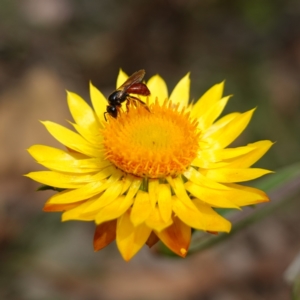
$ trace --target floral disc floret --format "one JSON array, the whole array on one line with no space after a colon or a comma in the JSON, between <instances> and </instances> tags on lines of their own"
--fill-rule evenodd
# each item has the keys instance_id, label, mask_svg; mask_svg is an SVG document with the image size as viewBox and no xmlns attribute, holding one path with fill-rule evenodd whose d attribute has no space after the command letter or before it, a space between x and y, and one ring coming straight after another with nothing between
<instances>
[{"instance_id":1,"label":"floral disc floret","mask_svg":"<svg viewBox=\"0 0 300 300\"><path fill-rule=\"evenodd\" d=\"M163 178L169 176L175 176L185 171L190 164L196 157L199 146L199 133L197 129L197 121L190 119L190 114L183 109L178 109L178 105L175 107L171 101L166 100L161 106L157 101L150 106L151 112L147 111L144 107L138 104L136 107L132 105L127 112L121 112L117 119L110 118L103 131L105 153L108 160L112 162L115 166L127 173L140 177L157 178Z\"/></svg>"}]
</instances>

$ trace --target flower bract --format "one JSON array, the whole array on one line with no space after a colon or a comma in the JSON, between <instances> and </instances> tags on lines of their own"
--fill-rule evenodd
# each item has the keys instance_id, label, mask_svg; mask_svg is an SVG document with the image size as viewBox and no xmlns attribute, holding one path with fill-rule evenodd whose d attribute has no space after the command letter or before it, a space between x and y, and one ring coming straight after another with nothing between
<instances>
[{"instance_id":1,"label":"flower bract","mask_svg":"<svg viewBox=\"0 0 300 300\"><path fill-rule=\"evenodd\" d=\"M271 171L251 166L268 151L272 144L270 140L264 140L237 147L230 146L248 125L253 114L254 109L243 113L236 112L220 117L230 97L223 95L224 82L216 84L194 103L189 103L190 78L188 74L179 81L170 96L165 82L159 75L154 76L146 83L152 95L139 98L145 102L149 110L138 102L121 108L117 119L107 115L107 122L103 116L108 103L103 94L90 83L90 95L93 109L79 95L67 92L68 105L74 121L70 122L74 131L50 121L42 122L50 134L63 145L65 149L59 149L43 145L34 145L28 151L38 163L44 166L46 170L34 172L25 175L36 181L59 190L45 203L44 210L48 212L62 212L62 221L74 220L95 222L94 249L99 250L116 240L117 246L123 258L128 261L146 244L150 247L160 240L172 251L182 257L186 256L191 240L192 229L210 232L229 232L232 224L217 212L218 208L238 209L241 207L269 201L268 196L262 191L240 183L255 179L271 172ZM129 77L121 70L117 79L117 88Z\"/></svg>"}]
</instances>

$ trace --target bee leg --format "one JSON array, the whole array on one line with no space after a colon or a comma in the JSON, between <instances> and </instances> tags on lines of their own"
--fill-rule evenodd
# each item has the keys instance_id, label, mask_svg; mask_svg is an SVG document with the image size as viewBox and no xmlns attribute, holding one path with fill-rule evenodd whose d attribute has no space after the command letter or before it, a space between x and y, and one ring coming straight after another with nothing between
<instances>
[{"instance_id":1,"label":"bee leg","mask_svg":"<svg viewBox=\"0 0 300 300\"><path fill-rule=\"evenodd\" d=\"M126 105L126 112L128 113L129 112L129 108L130 102L127 98Z\"/></svg>"},{"instance_id":2,"label":"bee leg","mask_svg":"<svg viewBox=\"0 0 300 300\"><path fill-rule=\"evenodd\" d=\"M143 101L143 106L147 111L151 113L150 109L147 105L147 103L146 105Z\"/></svg>"},{"instance_id":3,"label":"bee leg","mask_svg":"<svg viewBox=\"0 0 300 300\"><path fill-rule=\"evenodd\" d=\"M108 113L108 112L104 112L104 118L107 123L106 113L107 115Z\"/></svg>"},{"instance_id":4,"label":"bee leg","mask_svg":"<svg viewBox=\"0 0 300 300\"><path fill-rule=\"evenodd\" d=\"M134 101L133 101L136 107L136 101L138 101L144 108L150 112L151 112L149 108L146 103L145 103L141 100L138 98L131 96L129 97L133 100L136 100Z\"/></svg>"},{"instance_id":5,"label":"bee leg","mask_svg":"<svg viewBox=\"0 0 300 300\"><path fill-rule=\"evenodd\" d=\"M116 106L117 112L119 113L117 113L119 116L122 111L121 106Z\"/></svg>"},{"instance_id":6,"label":"bee leg","mask_svg":"<svg viewBox=\"0 0 300 300\"><path fill-rule=\"evenodd\" d=\"M139 101L145 109L151 113L150 109L147 105L147 104L141 101Z\"/></svg>"}]
</instances>

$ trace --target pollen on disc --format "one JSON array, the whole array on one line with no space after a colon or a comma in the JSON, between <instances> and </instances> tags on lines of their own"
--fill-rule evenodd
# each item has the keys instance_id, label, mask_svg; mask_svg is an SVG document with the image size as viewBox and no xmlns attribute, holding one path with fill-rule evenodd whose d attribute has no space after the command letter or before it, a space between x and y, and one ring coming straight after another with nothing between
<instances>
[{"instance_id":1,"label":"pollen on disc","mask_svg":"<svg viewBox=\"0 0 300 300\"><path fill-rule=\"evenodd\" d=\"M103 131L106 158L112 162L117 167L125 172L141 177L158 178L169 176L175 176L183 172L189 165L196 156L199 146L199 134L197 131L197 123L190 118L188 113L183 110L178 110L178 106L174 106L171 101L165 101L161 107L157 102L151 105L150 112L141 104L131 105L128 111L122 111L116 119L110 118Z\"/></svg>"}]
</instances>

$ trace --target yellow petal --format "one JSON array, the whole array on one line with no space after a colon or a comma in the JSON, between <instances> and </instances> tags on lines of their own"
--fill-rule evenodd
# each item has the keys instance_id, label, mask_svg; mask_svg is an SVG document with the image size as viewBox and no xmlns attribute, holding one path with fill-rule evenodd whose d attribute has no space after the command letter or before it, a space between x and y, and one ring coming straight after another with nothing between
<instances>
[{"instance_id":1,"label":"yellow petal","mask_svg":"<svg viewBox=\"0 0 300 300\"><path fill-rule=\"evenodd\" d=\"M212 149L200 150L191 165L206 169L224 167L242 168L249 167L265 154L265 152L274 144L271 142L267 140L249 144L246 146L233 148L217 149ZM216 163L216 162L224 161L221 163Z\"/></svg>"},{"instance_id":2,"label":"yellow petal","mask_svg":"<svg viewBox=\"0 0 300 300\"><path fill-rule=\"evenodd\" d=\"M238 206L242 206L254 204L256 203L268 201L266 194L256 189L248 187L241 186L236 184L221 184L209 179L201 174L196 170L192 173L196 174L191 176L190 175L189 180L197 184L197 185L205 187L211 189L207 192L209 192L217 198L219 197L228 199L231 202ZM214 202L210 204L214 207ZM197 197L200 198L202 197Z\"/></svg>"},{"instance_id":3,"label":"yellow petal","mask_svg":"<svg viewBox=\"0 0 300 300\"><path fill-rule=\"evenodd\" d=\"M116 223L117 225L116 219L112 221L106 222L102 224L97 226L95 231L94 238L94 250L97 251L101 250L115 240L116 236Z\"/></svg>"},{"instance_id":4,"label":"yellow petal","mask_svg":"<svg viewBox=\"0 0 300 300\"><path fill-rule=\"evenodd\" d=\"M195 208L190 198L187 194L185 186L182 178L179 176L175 178L173 178L169 176L169 177L166 178L168 182L172 188L175 194L186 206L192 208L190 209L194 209Z\"/></svg>"},{"instance_id":5,"label":"yellow petal","mask_svg":"<svg viewBox=\"0 0 300 300\"><path fill-rule=\"evenodd\" d=\"M160 232L156 233L160 240L171 250L178 255L182 257L185 257L187 253L190 244L191 238L191 227L182 222L178 217L173 217L173 224L167 228Z\"/></svg>"},{"instance_id":6,"label":"yellow petal","mask_svg":"<svg viewBox=\"0 0 300 300\"><path fill-rule=\"evenodd\" d=\"M89 221L93 221L95 217L95 213L93 216L92 214L88 215L83 215L82 212L91 204L92 200L87 200L89 201L85 201L82 203L79 202L80 204L73 208L69 209L62 214L62 220L63 222L71 220Z\"/></svg>"},{"instance_id":7,"label":"yellow petal","mask_svg":"<svg viewBox=\"0 0 300 300\"><path fill-rule=\"evenodd\" d=\"M121 181L117 181L108 186L100 197L96 200L86 209L85 209L84 213L88 213L98 211L107 205L111 203L121 195L121 192L123 188L123 182Z\"/></svg>"},{"instance_id":8,"label":"yellow petal","mask_svg":"<svg viewBox=\"0 0 300 300\"><path fill-rule=\"evenodd\" d=\"M87 173L96 172L104 168L111 166L111 164L109 161L105 161L98 159L72 160L74 161L64 161L60 162L59 160L54 160L54 157L53 160L46 161L40 162L39 163L48 168L55 171L67 172L76 173Z\"/></svg>"},{"instance_id":9,"label":"yellow petal","mask_svg":"<svg viewBox=\"0 0 300 300\"><path fill-rule=\"evenodd\" d=\"M99 151L78 134L58 124L48 121L44 121L46 122L42 122L42 123L47 129L51 135L61 143L69 148L74 150L80 153L93 157L98 157L99 155Z\"/></svg>"},{"instance_id":10,"label":"yellow petal","mask_svg":"<svg viewBox=\"0 0 300 300\"><path fill-rule=\"evenodd\" d=\"M129 199L133 199L138 191L142 183L142 179L140 178L137 178L133 179L132 183L126 195L126 197L129 201Z\"/></svg>"},{"instance_id":11,"label":"yellow petal","mask_svg":"<svg viewBox=\"0 0 300 300\"><path fill-rule=\"evenodd\" d=\"M65 160L71 160L71 161L75 159L84 159L88 157L84 155L79 153L73 152L67 152L63 150L43 145L32 145L28 150L28 151L32 157L33 156L38 162L42 162L45 160L50 160L54 155L55 159L58 159L62 161Z\"/></svg>"},{"instance_id":12,"label":"yellow petal","mask_svg":"<svg viewBox=\"0 0 300 300\"><path fill-rule=\"evenodd\" d=\"M233 197L233 201L236 205L240 206L253 205L264 202L268 202L269 200L267 194L260 190L255 188L236 184L227 184L225 185L231 189L231 193Z\"/></svg>"},{"instance_id":13,"label":"yellow petal","mask_svg":"<svg viewBox=\"0 0 300 300\"><path fill-rule=\"evenodd\" d=\"M210 143L214 145L214 148L224 148L228 146L230 144L242 133L249 123L253 114L254 110L254 109L241 114L239 114L222 128L210 135L204 134L203 139L206 138Z\"/></svg>"},{"instance_id":14,"label":"yellow petal","mask_svg":"<svg viewBox=\"0 0 300 300\"><path fill-rule=\"evenodd\" d=\"M222 167L226 167L230 164L229 163L224 161L225 162L218 162L214 163L209 161L205 161L204 157L201 156L201 157L198 156L192 161L191 166L207 169L218 168Z\"/></svg>"},{"instance_id":15,"label":"yellow petal","mask_svg":"<svg viewBox=\"0 0 300 300\"><path fill-rule=\"evenodd\" d=\"M125 261L129 261L142 247L145 243L150 235L151 229L144 224L135 227L131 222L130 219L129 211L120 217L117 221L117 233L116 240L118 248L121 254Z\"/></svg>"},{"instance_id":16,"label":"yellow petal","mask_svg":"<svg viewBox=\"0 0 300 300\"><path fill-rule=\"evenodd\" d=\"M214 151L214 153L218 160L227 160L234 161L235 159L245 155L251 152L255 149L254 147L250 146L252 144L248 144L247 146L238 147L234 148L218 149Z\"/></svg>"},{"instance_id":17,"label":"yellow petal","mask_svg":"<svg viewBox=\"0 0 300 300\"><path fill-rule=\"evenodd\" d=\"M117 89L128 79L128 75L121 69L120 68L119 73L117 79L116 85L116 89Z\"/></svg>"},{"instance_id":18,"label":"yellow petal","mask_svg":"<svg viewBox=\"0 0 300 300\"><path fill-rule=\"evenodd\" d=\"M151 77L147 83L147 86L151 93L149 97L149 102L150 104L155 102L156 98L157 98L159 103L162 104L168 97L168 91L167 86L165 82L159 75L154 75L156 76Z\"/></svg>"},{"instance_id":19,"label":"yellow petal","mask_svg":"<svg viewBox=\"0 0 300 300\"><path fill-rule=\"evenodd\" d=\"M256 168L247 168L243 169L235 168L218 168L220 169L215 169L207 170L205 176L210 179L219 182L227 183L238 182L242 182L252 180L260 177L267 174L272 173L272 171L264 169Z\"/></svg>"},{"instance_id":20,"label":"yellow petal","mask_svg":"<svg viewBox=\"0 0 300 300\"><path fill-rule=\"evenodd\" d=\"M231 223L227 220L221 216L210 207L210 206L198 199L194 199L194 201L193 201L195 205L198 209L201 214L201 216L206 224L206 231L221 232L230 232L231 228Z\"/></svg>"},{"instance_id":21,"label":"yellow petal","mask_svg":"<svg viewBox=\"0 0 300 300\"><path fill-rule=\"evenodd\" d=\"M134 226L137 226L144 222L149 216L152 210L152 209L148 193L139 190L135 198L133 207L132 208L130 216L131 221Z\"/></svg>"},{"instance_id":22,"label":"yellow petal","mask_svg":"<svg viewBox=\"0 0 300 300\"><path fill-rule=\"evenodd\" d=\"M172 202L170 186L167 184L161 184L157 186L157 191L158 207L163 220L167 223L171 217L172 211Z\"/></svg>"},{"instance_id":23,"label":"yellow petal","mask_svg":"<svg viewBox=\"0 0 300 300\"><path fill-rule=\"evenodd\" d=\"M75 93L67 92L67 99L70 111L72 115L75 122L81 127L88 129L91 133L95 135L99 134L99 123L92 108L79 96Z\"/></svg>"},{"instance_id":24,"label":"yellow petal","mask_svg":"<svg viewBox=\"0 0 300 300\"><path fill-rule=\"evenodd\" d=\"M211 144L215 141L213 140L209 140L209 137L213 135L219 136L218 135L218 133L227 125L235 119L239 117L242 114L237 112L235 113L231 113L226 115L217 121L205 131L204 131L202 136L201 134L201 140L203 140L203 146L207 144L207 148L212 150L212 146L209 144ZM205 149L205 147L202 148Z\"/></svg>"},{"instance_id":25,"label":"yellow petal","mask_svg":"<svg viewBox=\"0 0 300 300\"><path fill-rule=\"evenodd\" d=\"M190 73L189 73L181 79L175 87L170 96L170 101L171 99L174 104L180 103L182 108L187 106L189 101L190 85L190 79L189 77Z\"/></svg>"},{"instance_id":26,"label":"yellow petal","mask_svg":"<svg viewBox=\"0 0 300 300\"><path fill-rule=\"evenodd\" d=\"M194 196L209 204L214 207L229 208L237 208L239 207L232 202L230 196L229 198L227 193L226 195L226 190L220 190L204 187L196 184L192 182L186 182L185 185L186 190L188 191Z\"/></svg>"},{"instance_id":27,"label":"yellow petal","mask_svg":"<svg viewBox=\"0 0 300 300\"><path fill-rule=\"evenodd\" d=\"M48 168L52 170L65 172L80 173L86 173L95 172L100 170L111 165L110 161L100 158L96 158L84 159L88 157L79 153L73 153L50 147L41 145L34 145L27 150L34 158L39 163Z\"/></svg>"},{"instance_id":28,"label":"yellow petal","mask_svg":"<svg viewBox=\"0 0 300 300\"><path fill-rule=\"evenodd\" d=\"M126 193L126 192L132 184L133 180L134 182L134 178L131 174L127 174L126 176L121 179L123 184L122 191L121 190L121 195L125 193Z\"/></svg>"},{"instance_id":29,"label":"yellow petal","mask_svg":"<svg viewBox=\"0 0 300 300\"><path fill-rule=\"evenodd\" d=\"M222 98L223 91L224 87L224 81L220 83L215 85L208 90L196 103L193 107L191 113L191 117L194 118L198 118L205 112L213 105Z\"/></svg>"},{"instance_id":30,"label":"yellow petal","mask_svg":"<svg viewBox=\"0 0 300 300\"><path fill-rule=\"evenodd\" d=\"M174 221L170 218L168 222L166 222L163 220L159 211L158 208L153 208L150 215L148 218L145 223L146 223L147 226L156 231L159 232L164 229L171 225L173 222Z\"/></svg>"},{"instance_id":31,"label":"yellow petal","mask_svg":"<svg viewBox=\"0 0 300 300\"><path fill-rule=\"evenodd\" d=\"M207 205L204 204L200 206L199 201L193 201L194 208L192 209L188 207L181 201L175 196L173 200L174 202L173 209L176 214L184 223L193 228L206 231L220 231L229 232L231 228L231 223L219 215L212 209Z\"/></svg>"},{"instance_id":32,"label":"yellow petal","mask_svg":"<svg viewBox=\"0 0 300 300\"><path fill-rule=\"evenodd\" d=\"M132 204L133 203L133 199L139 189L140 186L142 181L141 179L136 179L134 180L133 180L129 189L127 193L126 194L125 199L123 195L119 197L111 203L102 208L99 212L94 212L97 214L96 219L96 223L100 223L105 220L114 219L115 219L122 215ZM124 189L123 187L121 194L123 194Z\"/></svg>"},{"instance_id":33,"label":"yellow petal","mask_svg":"<svg viewBox=\"0 0 300 300\"><path fill-rule=\"evenodd\" d=\"M151 205L153 209L156 205L157 201L157 194L156 190L158 185L159 185L159 180L157 179L149 179L148 184L148 189Z\"/></svg>"},{"instance_id":34,"label":"yellow petal","mask_svg":"<svg viewBox=\"0 0 300 300\"><path fill-rule=\"evenodd\" d=\"M252 149L252 151L243 155L238 158L232 159L230 161L230 165L227 167L234 168L247 168L251 166L261 158L270 148L273 144L271 141L266 140L264 141L260 141L252 144L248 144L248 148Z\"/></svg>"},{"instance_id":35,"label":"yellow petal","mask_svg":"<svg viewBox=\"0 0 300 300\"><path fill-rule=\"evenodd\" d=\"M104 112L106 111L106 107L108 104L107 100L101 92L90 82L90 96L92 104L94 108L96 114L100 123L105 121L104 116Z\"/></svg>"},{"instance_id":36,"label":"yellow petal","mask_svg":"<svg viewBox=\"0 0 300 300\"><path fill-rule=\"evenodd\" d=\"M36 172L32 172L26 175L24 175L34 180L43 184L58 188L70 188L68 189L78 188L83 186L87 183L92 181L93 176L89 174L87 175L72 174L66 173L62 173L50 171L40 171Z\"/></svg>"},{"instance_id":37,"label":"yellow petal","mask_svg":"<svg viewBox=\"0 0 300 300\"><path fill-rule=\"evenodd\" d=\"M90 143L94 145L92 146L98 149L101 149L102 145L103 137L101 134L100 129L100 125L99 125L97 133L93 133L93 131L90 131L89 128L83 127L71 122L69 122L75 129L79 134L80 135Z\"/></svg>"},{"instance_id":38,"label":"yellow petal","mask_svg":"<svg viewBox=\"0 0 300 300\"><path fill-rule=\"evenodd\" d=\"M97 224L100 224L107 221L116 219L120 217L121 215L125 213L132 204L133 203L133 199L127 198L123 196L120 196L112 202L101 209L96 215L96 216L95 220Z\"/></svg>"},{"instance_id":39,"label":"yellow petal","mask_svg":"<svg viewBox=\"0 0 300 300\"><path fill-rule=\"evenodd\" d=\"M48 204L46 203L43 208L43 211L48 212L59 212L69 210L78 206L87 201L84 200L76 203L66 204Z\"/></svg>"},{"instance_id":40,"label":"yellow petal","mask_svg":"<svg viewBox=\"0 0 300 300\"><path fill-rule=\"evenodd\" d=\"M207 227L205 221L202 217L202 216L194 204L192 206L188 206L183 202L175 196L173 196L173 210L178 217L187 225L195 229L202 230L207 230Z\"/></svg>"},{"instance_id":41,"label":"yellow petal","mask_svg":"<svg viewBox=\"0 0 300 300\"><path fill-rule=\"evenodd\" d=\"M213 149L207 149L203 150L201 149L198 153L196 158L192 161L191 165L196 166L203 168L209 168L213 162L214 163L215 163L221 160L217 152L219 150Z\"/></svg>"},{"instance_id":42,"label":"yellow petal","mask_svg":"<svg viewBox=\"0 0 300 300\"><path fill-rule=\"evenodd\" d=\"M101 181L109 177L114 174L115 174L116 170L116 168L115 167L111 165L111 166L101 169L102 170L93 175L90 182Z\"/></svg>"},{"instance_id":43,"label":"yellow petal","mask_svg":"<svg viewBox=\"0 0 300 300\"><path fill-rule=\"evenodd\" d=\"M47 203L52 204L65 204L72 203L87 199L92 197L102 192L105 188L105 184L102 182L91 182L93 183L89 183L82 187L74 190L66 190L56 194L51 197L47 202Z\"/></svg>"},{"instance_id":44,"label":"yellow petal","mask_svg":"<svg viewBox=\"0 0 300 300\"><path fill-rule=\"evenodd\" d=\"M215 189L226 190L228 190L228 188L221 184L209 179L200 172L195 169L192 167L191 167L187 169L183 174L188 180L199 185L204 186Z\"/></svg>"},{"instance_id":45,"label":"yellow petal","mask_svg":"<svg viewBox=\"0 0 300 300\"><path fill-rule=\"evenodd\" d=\"M221 100L217 102L212 106L205 112L203 112L201 117L198 120L198 127L201 129L199 130L204 130L206 129L213 124L213 122L217 119L224 109L230 97L231 96L228 96L221 99Z\"/></svg>"}]
</instances>

